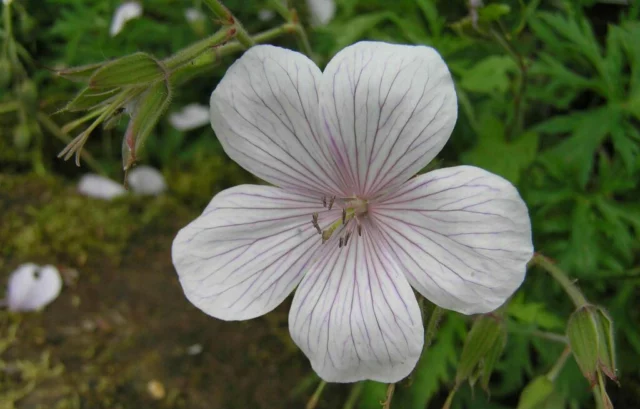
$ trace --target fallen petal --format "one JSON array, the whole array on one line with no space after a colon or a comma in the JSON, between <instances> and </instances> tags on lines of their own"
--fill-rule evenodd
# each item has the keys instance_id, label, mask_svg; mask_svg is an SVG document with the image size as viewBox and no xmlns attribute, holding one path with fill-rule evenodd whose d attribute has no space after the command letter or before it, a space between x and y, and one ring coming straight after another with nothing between
<instances>
[{"instance_id":1,"label":"fallen petal","mask_svg":"<svg viewBox=\"0 0 640 409\"><path fill-rule=\"evenodd\" d=\"M169 115L169 121L172 126L179 131L186 131L198 128L207 125L210 120L209 108L206 106L198 104L190 104L185 106L182 110L173 113Z\"/></svg>"},{"instance_id":2,"label":"fallen petal","mask_svg":"<svg viewBox=\"0 0 640 409\"><path fill-rule=\"evenodd\" d=\"M167 186L162 173L153 167L142 165L144 166L138 166L130 171L128 175L128 183L132 190L136 193L144 195L158 195L162 193L166 190Z\"/></svg>"},{"instance_id":3,"label":"fallen petal","mask_svg":"<svg viewBox=\"0 0 640 409\"><path fill-rule=\"evenodd\" d=\"M12 273L9 279L7 294L7 302L9 310L18 312L39 310L50 303L58 297L62 287L62 279L57 269L53 265L48 265L41 267L32 263L28 263L20 266Z\"/></svg>"},{"instance_id":4,"label":"fallen petal","mask_svg":"<svg viewBox=\"0 0 640 409\"><path fill-rule=\"evenodd\" d=\"M110 200L114 198L125 194L126 192L125 188L120 184L108 178L95 174L85 174L80 180L78 187L78 192L86 196L96 198L107 200Z\"/></svg>"},{"instance_id":5,"label":"fallen petal","mask_svg":"<svg viewBox=\"0 0 640 409\"><path fill-rule=\"evenodd\" d=\"M143 9L141 4L137 2L127 2L120 5L116 10L113 17L112 22L110 29L110 35L113 37L117 35L123 28L126 22L130 20L138 18L142 15Z\"/></svg>"}]
</instances>

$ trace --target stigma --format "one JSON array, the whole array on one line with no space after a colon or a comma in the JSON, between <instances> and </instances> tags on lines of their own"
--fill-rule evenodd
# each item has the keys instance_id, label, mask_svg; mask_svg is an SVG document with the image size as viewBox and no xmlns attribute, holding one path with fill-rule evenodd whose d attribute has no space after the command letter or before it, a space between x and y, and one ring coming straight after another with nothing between
<instances>
[{"instance_id":1,"label":"stigma","mask_svg":"<svg viewBox=\"0 0 640 409\"><path fill-rule=\"evenodd\" d=\"M319 224L319 213L312 213L312 224L322 239L323 244L329 241L329 239L335 235L339 235L338 244L340 248L344 247L348 244L350 237L354 234L362 235L362 220L367 217L368 209L368 201L356 197L348 198L338 198L334 197L323 197L322 200L323 207L330 211L335 205L341 207L342 211L340 217L333 221L329 226L323 230Z\"/></svg>"}]
</instances>

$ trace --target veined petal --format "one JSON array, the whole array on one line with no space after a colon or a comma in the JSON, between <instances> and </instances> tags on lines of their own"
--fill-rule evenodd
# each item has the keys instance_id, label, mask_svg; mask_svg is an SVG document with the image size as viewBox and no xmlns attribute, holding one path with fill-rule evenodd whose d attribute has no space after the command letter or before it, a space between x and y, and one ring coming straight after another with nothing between
<instances>
[{"instance_id":1,"label":"veined petal","mask_svg":"<svg viewBox=\"0 0 640 409\"><path fill-rule=\"evenodd\" d=\"M41 309L56 299L60 293L62 286L62 279L57 268L51 265L40 267L32 263L27 263L18 267L11 275L9 279L7 291L7 304L9 309L13 311L33 311Z\"/></svg>"},{"instance_id":2,"label":"veined petal","mask_svg":"<svg viewBox=\"0 0 640 409\"><path fill-rule=\"evenodd\" d=\"M533 255L531 228L527 207L514 187L505 179L476 167L460 166L433 171L414 178L370 208L370 214L386 244L387 250L400 264L411 285L427 298L441 307L466 314L485 313L496 309L510 297L523 281L527 263Z\"/></svg>"},{"instance_id":3,"label":"veined petal","mask_svg":"<svg viewBox=\"0 0 640 409\"><path fill-rule=\"evenodd\" d=\"M225 320L241 320L253 318L271 311L285 299L300 281L321 241L311 222L311 213L324 210L317 199L290 193L275 187L251 185L241 185L221 192L215 196L201 216L181 230L173 241L172 258L186 296L192 303L209 315Z\"/></svg>"},{"instance_id":4,"label":"veined petal","mask_svg":"<svg viewBox=\"0 0 640 409\"><path fill-rule=\"evenodd\" d=\"M251 48L231 66L211 96L211 120L212 126L228 155L246 169L264 180L281 187L304 192L313 192L341 196L343 190L324 139L316 130L318 118L318 99L317 84L322 76L319 68L303 54L268 45L259 45Z\"/></svg>"},{"instance_id":5,"label":"veined petal","mask_svg":"<svg viewBox=\"0 0 640 409\"><path fill-rule=\"evenodd\" d=\"M361 42L342 50L331 60L324 72L320 89L320 104L323 124L332 152L344 166L344 171L355 191L348 193L368 197L402 184L434 158L448 140L457 119L457 101L454 87L448 68L440 56L432 47L397 45L377 42Z\"/></svg>"},{"instance_id":6,"label":"veined petal","mask_svg":"<svg viewBox=\"0 0 640 409\"><path fill-rule=\"evenodd\" d=\"M340 248L333 238L325 244L319 258L305 276L295 294L289 317L289 322L292 338L309 358L313 368L323 380L334 382L352 382L368 379L384 382L395 382L407 376L416 365L423 346L423 329L420 310L413 292L397 264L381 250L365 226L361 236L356 235L349 240L347 246Z\"/></svg>"}]
</instances>

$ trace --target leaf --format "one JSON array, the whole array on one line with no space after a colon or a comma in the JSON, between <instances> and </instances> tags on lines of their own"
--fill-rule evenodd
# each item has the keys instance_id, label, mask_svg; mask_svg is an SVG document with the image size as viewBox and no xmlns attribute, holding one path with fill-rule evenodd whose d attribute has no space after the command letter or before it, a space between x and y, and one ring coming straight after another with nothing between
<instances>
[{"instance_id":1,"label":"leaf","mask_svg":"<svg viewBox=\"0 0 640 409\"><path fill-rule=\"evenodd\" d=\"M464 73L459 84L463 88L469 91L474 92L487 94L504 93L508 90L510 82L508 74L517 71L516 63L509 56L489 56L478 63Z\"/></svg>"},{"instance_id":2,"label":"leaf","mask_svg":"<svg viewBox=\"0 0 640 409\"><path fill-rule=\"evenodd\" d=\"M502 176L516 184L519 180L522 171L528 167L534 161L538 148L538 134L531 132L527 132L514 141L510 142L506 141L504 132L504 126L497 118L485 116L481 121L479 140L475 147L461 156L464 161L486 169Z\"/></svg>"},{"instance_id":3,"label":"leaf","mask_svg":"<svg viewBox=\"0 0 640 409\"><path fill-rule=\"evenodd\" d=\"M537 327L545 330L564 329L564 321L554 313L548 310L545 304L531 301L525 301L525 297L523 293L520 292L515 295L510 302L507 309L507 314L511 317L523 323L535 325Z\"/></svg>"},{"instance_id":4,"label":"leaf","mask_svg":"<svg viewBox=\"0 0 640 409\"><path fill-rule=\"evenodd\" d=\"M343 24L334 24L334 29L337 34L335 39L336 43L334 49L334 53L353 43L363 37L366 32L382 22L393 18L393 13L389 12L380 12L378 13L372 13L356 17Z\"/></svg>"}]
</instances>

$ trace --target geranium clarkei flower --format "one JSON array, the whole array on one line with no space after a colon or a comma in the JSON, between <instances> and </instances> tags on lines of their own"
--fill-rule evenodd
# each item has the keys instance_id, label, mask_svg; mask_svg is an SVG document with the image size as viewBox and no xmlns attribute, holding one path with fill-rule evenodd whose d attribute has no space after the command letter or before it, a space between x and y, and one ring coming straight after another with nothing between
<instances>
[{"instance_id":1,"label":"geranium clarkei flower","mask_svg":"<svg viewBox=\"0 0 640 409\"><path fill-rule=\"evenodd\" d=\"M434 158L449 138L457 117L457 100L451 76L439 54L433 48L361 41L337 53L323 72L303 54L271 46L254 46L232 65L211 96L211 123L227 154L247 170L276 186L243 185L222 191L214 197L201 216L180 231L173 244L172 258L187 298L207 314L225 320L245 320L265 314L275 308L297 287L289 314L289 327L293 339L310 360L313 368L325 381L350 382L367 379L393 383L407 376L416 365L423 346L423 323L413 288L439 306L466 314L483 313L496 309L521 285L532 250L531 231L527 208L514 187L504 179L479 168L464 166L441 169L411 178Z\"/></svg>"}]
</instances>

